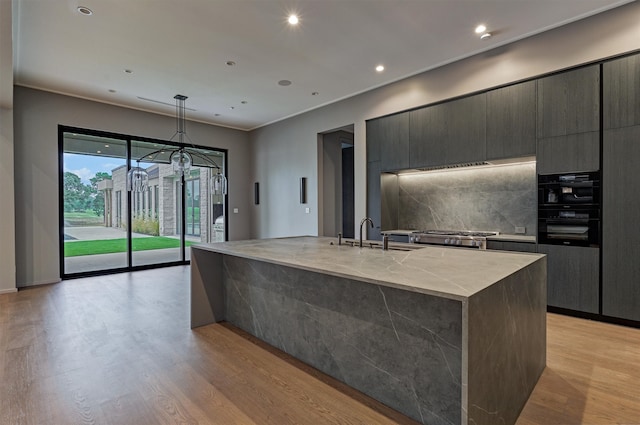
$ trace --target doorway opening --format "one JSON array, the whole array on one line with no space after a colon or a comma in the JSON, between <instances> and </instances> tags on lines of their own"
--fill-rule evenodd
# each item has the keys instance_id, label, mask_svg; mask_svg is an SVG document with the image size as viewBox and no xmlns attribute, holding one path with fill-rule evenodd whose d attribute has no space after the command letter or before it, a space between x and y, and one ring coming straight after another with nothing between
<instances>
[{"instance_id":1,"label":"doorway opening","mask_svg":"<svg viewBox=\"0 0 640 425\"><path fill-rule=\"evenodd\" d=\"M349 125L319 134L319 168L322 178L318 180L320 186L318 193L320 194L319 205L320 212L319 217L319 235L334 237L340 232L346 238L353 238L355 226L354 209L355 196L354 175L354 125Z\"/></svg>"}]
</instances>

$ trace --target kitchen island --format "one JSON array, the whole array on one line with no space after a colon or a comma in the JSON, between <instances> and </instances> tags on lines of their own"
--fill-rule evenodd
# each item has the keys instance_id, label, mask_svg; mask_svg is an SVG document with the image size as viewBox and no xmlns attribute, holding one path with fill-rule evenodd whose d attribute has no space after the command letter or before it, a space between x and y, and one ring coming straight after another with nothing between
<instances>
[{"instance_id":1,"label":"kitchen island","mask_svg":"<svg viewBox=\"0 0 640 425\"><path fill-rule=\"evenodd\" d=\"M191 246L191 326L196 327L225 320L299 359L418 421L427 424L514 424L546 364L546 259L545 255L427 246L417 249L384 251L378 248L338 245L337 239L320 237L287 238L239 241Z\"/></svg>"}]
</instances>

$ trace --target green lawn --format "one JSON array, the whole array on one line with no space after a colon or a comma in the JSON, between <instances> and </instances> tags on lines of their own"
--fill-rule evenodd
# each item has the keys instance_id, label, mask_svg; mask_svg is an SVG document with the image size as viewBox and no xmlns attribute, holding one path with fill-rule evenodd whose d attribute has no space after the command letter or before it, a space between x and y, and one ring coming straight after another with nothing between
<instances>
[{"instance_id":1,"label":"green lawn","mask_svg":"<svg viewBox=\"0 0 640 425\"><path fill-rule=\"evenodd\" d=\"M98 216L92 211L86 211L84 212L64 212L64 218L66 226L87 226L102 225L104 224L104 220L103 216Z\"/></svg>"},{"instance_id":2,"label":"green lawn","mask_svg":"<svg viewBox=\"0 0 640 425\"><path fill-rule=\"evenodd\" d=\"M126 252L127 248L127 242L126 238L118 239L75 241L66 241L64 245L64 256L69 257L89 255ZM132 238L132 247L133 251L138 251L180 247L180 240L166 237L145 237L141 238ZM191 245L191 241L185 241L186 247Z\"/></svg>"}]
</instances>

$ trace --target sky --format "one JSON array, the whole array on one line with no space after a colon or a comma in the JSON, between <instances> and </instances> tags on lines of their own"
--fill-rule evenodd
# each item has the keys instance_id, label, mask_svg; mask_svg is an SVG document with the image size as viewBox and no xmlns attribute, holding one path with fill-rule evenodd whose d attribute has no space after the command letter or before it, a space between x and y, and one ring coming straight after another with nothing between
<instances>
[{"instance_id":1,"label":"sky","mask_svg":"<svg viewBox=\"0 0 640 425\"><path fill-rule=\"evenodd\" d=\"M127 160L117 158L74 154L64 153L64 172L71 172L79 176L84 184L90 184L90 178L94 177L97 172L107 172L111 175L113 169L125 164Z\"/></svg>"}]
</instances>

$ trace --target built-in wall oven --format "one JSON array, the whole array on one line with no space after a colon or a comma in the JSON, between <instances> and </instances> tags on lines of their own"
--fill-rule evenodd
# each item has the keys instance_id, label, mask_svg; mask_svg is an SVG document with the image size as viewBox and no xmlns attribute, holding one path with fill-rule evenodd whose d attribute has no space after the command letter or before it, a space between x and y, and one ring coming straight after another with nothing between
<instances>
[{"instance_id":1,"label":"built-in wall oven","mask_svg":"<svg viewBox=\"0 0 640 425\"><path fill-rule=\"evenodd\" d=\"M560 174L538 175L538 244L551 244L581 246L599 246L600 232L600 171L587 172Z\"/></svg>"}]
</instances>

